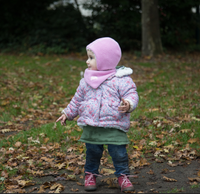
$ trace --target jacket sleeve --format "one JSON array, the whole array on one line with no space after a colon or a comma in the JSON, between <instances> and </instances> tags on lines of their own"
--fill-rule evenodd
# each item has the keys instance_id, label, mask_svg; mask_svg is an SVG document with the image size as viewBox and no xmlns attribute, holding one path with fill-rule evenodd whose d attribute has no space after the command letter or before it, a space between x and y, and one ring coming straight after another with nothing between
<instances>
[{"instance_id":1,"label":"jacket sleeve","mask_svg":"<svg viewBox=\"0 0 200 194\"><path fill-rule=\"evenodd\" d=\"M132 112L137 106L138 105L139 97L137 92L137 88L131 77L127 76L126 76L122 78L121 78L119 82L119 92L120 96L126 100L130 103L130 108L128 112Z\"/></svg>"},{"instance_id":2,"label":"jacket sleeve","mask_svg":"<svg viewBox=\"0 0 200 194\"><path fill-rule=\"evenodd\" d=\"M84 91L83 90L84 86L84 82L82 78L78 87L74 96L68 105L62 112L66 115L68 120L73 120L77 115L78 117L78 109L80 105L80 104L84 99L84 94L83 96Z\"/></svg>"}]
</instances>

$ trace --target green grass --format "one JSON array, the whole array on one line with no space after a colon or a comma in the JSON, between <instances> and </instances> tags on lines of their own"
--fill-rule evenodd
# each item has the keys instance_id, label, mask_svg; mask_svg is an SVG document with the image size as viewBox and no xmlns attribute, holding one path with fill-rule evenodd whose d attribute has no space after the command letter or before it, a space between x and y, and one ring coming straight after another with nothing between
<instances>
[{"instance_id":1,"label":"green grass","mask_svg":"<svg viewBox=\"0 0 200 194\"><path fill-rule=\"evenodd\" d=\"M23 144L28 146L28 144L31 144L37 146L35 147L39 147L43 144L45 144L45 138L49 138L48 142L47 143L51 142L52 143L57 143L55 142L61 143L63 149L65 149L71 146L67 146L65 145L67 137L69 136L66 132L67 130L71 130L70 136L80 136L81 134L81 132L74 130L75 124L75 122L71 122L67 121L67 123L66 127L61 126L60 123L57 124L55 129L55 123L52 123L40 126L40 127L25 131L22 131L15 135L10 137L7 139L3 139L0 143L0 147L6 148L7 146L8 148L8 141L9 143L9 147L14 147L16 142L20 141ZM70 140L70 142L73 142L73 140ZM29 139L29 138L31 138L30 142Z\"/></svg>"},{"instance_id":2,"label":"green grass","mask_svg":"<svg viewBox=\"0 0 200 194\"><path fill-rule=\"evenodd\" d=\"M0 192L1 192L5 189L5 185L4 184L0 182Z\"/></svg>"},{"instance_id":3,"label":"green grass","mask_svg":"<svg viewBox=\"0 0 200 194\"><path fill-rule=\"evenodd\" d=\"M168 191L163 192L164 193L177 193L184 192L184 188L183 187L180 189L174 188ZM162 192L161 192L161 193L162 193Z\"/></svg>"},{"instance_id":4,"label":"green grass","mask_svg":"<svg viewBox=\"0 0 200 194\"><path fill-rule=\"evenodd\" d=\"M190 188L195 189L200 187L200 184L194 184L190 186L192 187Z\"/></svg>"},{"instance_id":5,"label":"green grass","mask_svg":"<svg viewBox=\"0 0 200 194\"><path fill-rule=\"evenodd\" d=\"M61 56L44 56L40 57L36 56L14 55L6 55L0 54L0 75L1 79L0 86L0 129L5 129L12 128L23 129L19 133L5 137L0 137L0 148L8 149L13 147L16 151L15 142L22 142L21 152L24 153L32 146L38 147L38 152L42 154L41 146L53 145L59 143L59 148L56 152L66 152L70 147L77 146L85 150L84 145L76 140L81 136L81 131L77 130L76 121L67 121L66 127L61 126L59 122L56 127L54 126L56 118L60 115L60 111L64 108L73 96L78 86L80 79L80 71L84 71L86 67L85 58L77 55L74 59ZM200 116L199 112L200 106L199 75L198 71L200 67L196 64L171 62L166 63L136 63L132 64L132 68L136 67L141 70L136 81L137 89L140 98L138 106L131 114L131 121L137 121L136 125L130 128L128 135L131 143L128 147L128 151L131 152L138 149L132 146L138 146L141 140L145 140L146 144L139 150L142 158L150 150L162 149L164 146L173 145L177 149L184 149L190 139L200 138ZM200 150L200 144L197 140L189 144L192 149ZM15 169L8 172L10 177L17 173ZM44 166L39 160L35 165L39 168ZM54 151L49 151L52 157L56 157ZM173 157L173 149L168 154ZM0 170L4 170L5 166L1 165ZM178 146L172 143L179 141ZM155 141L156 145L150 144ZM111 162L110 156L107 161ZM189 131L181 132L186 129ZM78 148L75 152L79 153Z\"/></svg>"},{"instance_id":6,"label":"green grass","mask_svg":"<svg viewBox=\"0 0 200 194\"><path fill-rule=\"evenodd\" d=\"M155 65L155 63L149 63L145 64L140 64L141 66L150 68L152 69L150 77L151 81L150 83L146 77L147 81L138 87L138 91L140 98L139 104L136 110L132 114L131 119L139 121L139 125L140 131L138 135L134 135L139 132L134 132L132 137L137 140L143 139L145 135L139 135L142 134L146 134L151 129L153 136L156 132L158 136L158 134L163 131L169 131L174 127L174 123L180 125L178 126L171 137L167 135L163 140L167 140L165 144L170 144L172 140L180 139L183 143L183 148L187 143L190 138L195 138L200 137L200 122L198 121L192 120L192 117L200 117L199 112L200 105L199 100L199 96L198 85L199 81L198 72L195 72L196 70L189 72L187 71L188 67L192 69L193 64L180 63L178 64L174 63L164 64ZM190 133L183 134L177 133L182 129L188 129L195 130L194 137L189 137ZM190 145L194 148L200 149L199 143L194 143ZM161 125L157 126L152 124L155 119L160 121ZM172 122L168 124L163 124L163 119L171 120ZM143 126L143 122L148 119L151 124ZM135 128L131 128L131 132L135 130ZM185 117L189 118L188 120L184 120ZM161 117L161 120L156 118ZM194 68L198 69L199 66Z\"/></svg>"}]
</instances>

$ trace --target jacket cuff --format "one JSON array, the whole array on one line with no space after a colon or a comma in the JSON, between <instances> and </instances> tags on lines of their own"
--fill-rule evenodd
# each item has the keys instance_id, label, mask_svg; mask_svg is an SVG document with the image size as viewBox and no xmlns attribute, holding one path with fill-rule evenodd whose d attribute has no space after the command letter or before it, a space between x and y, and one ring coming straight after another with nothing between
<instances>
[{"instance_id":1,"label":"jacket cuff","mask_svg":"<svg viewBox=\"0 0 200 194\"><path fill-rule=\"evenodd\" d=\"M134 106L132 101L128 99L124 99L129 102L130 107L128 111L127 112L129 113L133 111L134 110Z\"/></svg>"},{"instance_id":2,"label":"jacket cuff","mask_svg":"<svg viewBox=\"0 0 200 194\"><path fill-rule=\"evenodd\" d=\"M64 113L68 120L68 117L64 110L64 108L61 112L63 115Z\"/></svg>"}]
</instances>

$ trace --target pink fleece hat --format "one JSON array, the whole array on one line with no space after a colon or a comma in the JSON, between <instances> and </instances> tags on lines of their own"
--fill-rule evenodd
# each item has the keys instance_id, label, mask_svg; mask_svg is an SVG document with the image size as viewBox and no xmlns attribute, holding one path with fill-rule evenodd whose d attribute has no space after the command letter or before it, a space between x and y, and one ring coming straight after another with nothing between
<instances>
[{"instance_id":1,"label":"pink fleece hat","mask_svg":"<svg viewBox=\"0 0 200 194\"><path fill-rule=\"evenodd\" d=\"M121 49L118 43L113 39L109 37L103 37L105 38L101 38L97 39L85 47L88 49L92 51L95 55L96 60L97 64L97 70L100 71L110 70L115 69L119 62L121 58Z\"/></svg>"}]
</instances>

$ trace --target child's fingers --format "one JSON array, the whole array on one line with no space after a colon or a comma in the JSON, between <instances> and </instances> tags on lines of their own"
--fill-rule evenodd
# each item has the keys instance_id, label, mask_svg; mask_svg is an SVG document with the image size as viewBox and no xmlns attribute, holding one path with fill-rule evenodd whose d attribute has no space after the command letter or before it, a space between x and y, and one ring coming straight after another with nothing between
<instances>
[{"instance_id":1,"label":"child's fingers","mask_svg":"<svg viewBox=\"0 0 200 194\"><path fill-rule=\"evenodd\" d=\"M129 109L129 102L125 100L122 98L122 104L118 107L118 111L122 113L124 113L128 111Z\"/></svg>"},{"instance_id":2,"label":"child's fingers","mask_svg":"<svg viewBox=\"0 0 200 194\"><path fill-rule=\"evenodd\" d=\"M58 118L56 121L56 123L62 119Z\"/></svg>"},{"instance_id":3,"label":"child's fingers","mask_svg":"<svg viewBox=\"0 0 200 194\"><path fill-rule=\"evenodd\" d=\"M118 109L119 112L123 113L127 111L127 110L126 106L119 106Z\"/></svg>"},{"instance_id":4,"label":"child's fingers","mask_svg":"<svg viewBox=\"0 0 200 194\"><path fill-rule=\"evenodd\" d=\"M126 101L125 102L124 98L122 98L123 105L125 105Z\"/></svg>"},{"instance_id":5,"label":"child's fingers","mask_svg":"<svg viewBox=\"0 0 200 194\"><path fill-rule=\"evenodd\" d=\"M62 120L62 116L60 117L55 121L57 122L61 120Z\"/></svg>"},{"instance_id":6,"label":"child's fingers","mask_svg":"<svg viewBox=\"0 0 200 194\"><path fill-rule=\"evenodd\" d=\"M61 125L65 125L65 121L62 120L61 123Z\"/></svg>"},{"instance_id":7,"label":"child's fingers","mask_svg":"<svg viewBox=\"0 0 200 194\"><path fill-rule=\"evenodd\" d=\"M123 97L122 100L124 106L128 106L129 105L128 101L126 101Z\"/></svg>"}]
</instances>

